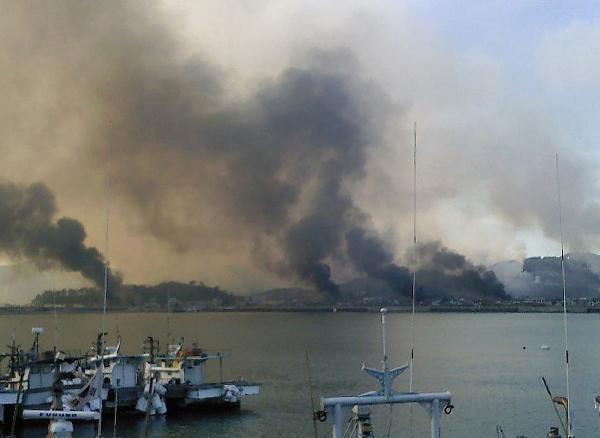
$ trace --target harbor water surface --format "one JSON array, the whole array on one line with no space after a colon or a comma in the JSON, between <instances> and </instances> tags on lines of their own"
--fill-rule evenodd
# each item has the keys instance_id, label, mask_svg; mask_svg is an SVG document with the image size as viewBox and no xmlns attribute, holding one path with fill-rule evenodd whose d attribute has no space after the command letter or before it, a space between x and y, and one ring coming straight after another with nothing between
<instances>
[{"instance_id":1,"label":"harbor water surface","mask_svg":"<svg viewBox=\"0 0 600 438\"><path fill-rule=\"evenodd\" d=\"M150 437L305 437L313 435L304 351L309 350L315 397L358 394L378 388L376 382L361 370L362 363L377 367L381 365L381 329L379 315L374 313L224 313L113 313L106 315L110 342L121 334L123 353L140 353L145 336L155 336L165 346L169 338L184 337L187 345L195 342L207 351L230 351L231 355L224 363L225 378L241 377L264 383L259 396L245 398L238 412L169 412L167 416L150 419ZM442 437L496 437L496 427L501 426L508 438L522 434L530 438L545 436L550 426L559 424L539 376L545 376L554 394L565 394L564 335L561 314L416 314L415 391L451 391L455 410L442 418ZM571 400L575 437L592 437L600 432L598 412L594 408L594 397L600 393L600 347L597 338L600 327L600 315L574 314L569 317L571 369ZM50 349L57 338L62 349L85 351L94 340L101 323L101 314L59 313L56 319L52 314L0 316L0 332L8 345L14 328L18 343L25 347L31 343L31 326L45 326L42 344ZM409 314L388 314L388 349L391 366L405 363L409 356ZM391 411L391 437L407 437L409 406L396 406ZM143 417L119 416L116 437L129 437L143 435ZM390 415L388 407L374 409L373 418L375 436L386 436ZM413 422L417 437L429 436L428 417L418 405L413 407ZM21 437L45 437L44 426L22 429ZM320 437L331 436L331 422L319 423ZM408 390L407 372L397 379L396 390ZM91 436L91 425L80 425L75 436ZM104 436L113 436L112 417L104 422ZM219 380L218 364L209 366L209 378ZM550 350L539 349L541 345L550 345Z\"/></svg>"}]
</instances>

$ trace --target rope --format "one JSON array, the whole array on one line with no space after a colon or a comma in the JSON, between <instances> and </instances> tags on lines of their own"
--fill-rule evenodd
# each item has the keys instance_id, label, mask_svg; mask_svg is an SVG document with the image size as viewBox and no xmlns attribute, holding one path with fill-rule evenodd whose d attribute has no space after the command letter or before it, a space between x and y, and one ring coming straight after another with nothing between
<instances>
[{"instance_id":1,"label":"rope","mask_svg":"<svg viewBox=\"0 0 600 438\"><path fill-rule=\"evenodd\" d=\"M389 406L389 415L388 426L386 436L386 438L389 438L390 436L392 425L392 412L393 406L391 403Z\"/></svg>"},{"instance_id":2,"label":"rope","mask_svg":"<svg viewBox=\"0 0 600 438\"><path fill-rule=\"evenodd\" d=\"M352 417L348 421L347 426L344 432L343 437L343 438L350 437L351 437L355 430L357 425L357 424ZM351 428L352 426L352 430Z\"/></svg>"}]
</instances>

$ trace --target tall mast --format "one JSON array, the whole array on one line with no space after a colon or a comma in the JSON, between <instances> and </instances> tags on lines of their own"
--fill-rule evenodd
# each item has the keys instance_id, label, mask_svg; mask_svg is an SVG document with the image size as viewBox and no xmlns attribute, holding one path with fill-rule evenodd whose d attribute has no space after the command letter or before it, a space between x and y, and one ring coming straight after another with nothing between
<instances>
[{"instance_id":1,"label":"tall mast","mask_svg":"<svg viewBox=\"0 0 600 438\"><path fill-rule=\"evenodd\" d=\"M111 188L110 169L110 145L107 149L106 181L106 201L105 224L105 244L104 267L104 282L103 305L101 328L101 344L100 342L101 351L97 353L101 358L100 371L103 375L104 369L105 334L106 332L106 315L107 301L109 282L109 229L110 207ZM100 394L100 413L98 423L98 437L101 437L102 425L102 394Z\"/></svg>"},{"instance_id":2,"label":"tall mast","mask_svg":"<svg viewBox=\"0 0 600 438\"><path fill-rule=\"evenodd\" d=\"M55 354L58 350L58 333L59 329L58 324L58 319L56 303L56 295L57 291L53 286L53 305L54 327L54 342Z\"/></svg>"},{"instance_id":3,"label":"tall mast","mask_svg":"<svg viewBox=\"0 0 600 438\"><path fill-rule=\"evenodd\" d=\"M414 145L413 152L413 260L414 266L413 270L412 293L411 330L411 351L409 371L409 392L413 392L414 364L415 332L415 313L416 291L417 252L417 197L416 193L417 175L417 125L415 121L413 132ZM412 403L409 407L409 437L412 438Z\"/></svg>"},{"instance_id":4,"label":"tall mast","mask_svg":"<svg viewBox=\"0 0 600 438\"><path fill-rule=\"evenodd\" d=\"M565 351L565 364L566 380L567 402L567 416L566 421L568 438L572 437L571 411L570 404L571 401L570 396L569 373L569 361L568 338L567 304L566 289L566 278L565 269L564 248L563 225L561 198L560 184L559 161L559 157L557 152L556 154L556 169L557 195L559 214L560 240L561 246L561 269L563 292L563 319L564 329Z\"/></svg>"},{"instance_id":5,"label":"tall mast","mask_svg":"<svg viewBox=\"0 0 600 438\"><path fill-rule=\"evenodd\" d=\"M109 166L110 164L110 148L108 154L106 184L106 201L105 224L105 246L104 269L104 292L103 297L102 330L102 334L106 333L106 314L109 277L109 229L110 207L111 185ZM104 334L102 336L102 347L104 352L104 343L105 345Z\"/></svg>"}]
</instances>

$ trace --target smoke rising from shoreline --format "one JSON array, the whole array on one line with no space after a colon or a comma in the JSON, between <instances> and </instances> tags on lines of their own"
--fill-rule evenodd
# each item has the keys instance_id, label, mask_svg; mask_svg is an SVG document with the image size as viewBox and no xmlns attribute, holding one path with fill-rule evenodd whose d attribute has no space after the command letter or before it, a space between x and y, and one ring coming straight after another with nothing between
<instances>
[{"instance_id":1,"label":"smoke rising from shoreline","mask_svg":"<svg viewBox=\"0 0 600 438\"><path fill-rule=\"evenodd\" d=\"M508 297L503 286L494 273L483 266L475 266L464 256L448 249L439 242L419 243L416 248L416 254L411 250L407 251L407 262L412 268L401 266L394 263L393 255L377 235L369 235L359 228L354 228L346 235L350 256L356 267L370 277L384 281L392 291L396 292L408 297L412 295L412 270L417 269L416 275L418 292L417 299L428 299L446 297L474 297L502 299Z\"/></svg>"},{"instance_id":2,"label":"smoke rising from shoreline","mask_svg":"<svg viewBox=\"0 0 600 438\"><path fill-rule=\"evenodd\" d=\"M16 259L25 259L32 262L40 269L47 269L57 265L66 270L79 272L84 277L92 281L99 287L104 287L104 261L102 255L96 248L85 246L86 233L82 224L75 219L63 217L54 222L56 207L54 196L44 184L38 183L25 187L7 183L0 183L0 251ZM120 283L120 278L111 274L110 283L111 289Z\"/></svg>"},{"instance_id":3,"label":"smoke rising from shoreline","mask_svg":"<svg viewBox=\"0 0 600 438\"><path fill-rule=\"evenodd\" d=\"M233 242L246 242L256 263L287 280L298 280L334 297L338 292L330 270L331 261L343 255L343 234L364 215L353 202L348 186L364 177L368 151L380 143L379 132L390 104L383 92L362 76L349 49L327 53L314 49L303 64L278 72L241 96L231 97L226 77L205 56L180 57L178 44L153 10L134 2L113 1L102 5L64 0L51 5L28 2L11 6L11 15L21 27L32 29L26 55L20 49L25 42L8 39L7 46L15 63L24 70L22 81L31 80L36 92L44 95L49 84L54 86L46 96L51 119L66 117L59 101L81 110L78 129L84 134L74 172L93 168L106 159L107 143L112 151L113 192L137 220L142 232L164 243L174 253L184 255L196 247ZM57 222L57 232L72 233L75 239L84 236L83 231L67 220ZM31 68L37 58L45 61L45 84L34 84L38 74ZM354 68L342 71L329 63L333 57ZM59 145L68 137L57 134L49 139Z\"/></svg>"},{"instance_id":4,"label":"smoke rising from shoreline","mask_svg":"<svg viewBox=\"0 0 600 438\"><path fill-rule=\"evenodd\" d=\"M61 197L100 199L98 163L105 162L107 145L113 150L114 195L134 239L152 241L176 261L164 269L163 278L171 278L169 270L195 259L199 265L214 259L217 266L230 274L249 261L286 281L307 283L333 297L337 294L335 266L342 265L387 282L401 294L406 294L410 273L393 254L398 250L378 233L356 195L356 187L365 185L370 157L381 155L389 125L404 125L405 113L361 66L356 54L362 47L313 49L310 43L304 53L240 90L235 87L235 72L223 70L215 61L215 53L185 53L173 27L158 8L145 2L111 0L101 3L61 0L49 3L26 1L6 4L4 17L0 17L0 34L5 55L0 60L0 78L7 93L0 114L6 133L1 148L17 156L15 144L40 160L36 174ZM513 186L499 183L507 166L494 169L457 159L456 148L472 149L490 140L476 128L468 139L454 132L430 143L454 146L434 151L440 163L456 163L456 173L435 179L428 191L450 199L480 179L489 187L494 206L512 222L525 223L549 217L546 200L537 195L535 204L513 201L533 179L539 187L546 178L532 179L529 168L517 172ZM489 274L456 254L439 250L432 270L490 290L492 295L500 294ZM465 114L454 109L455 101L472 92L441 81L444 87L462 92L451 94L442 114ZM519 143L506 149L505 156L515 155L528 166L536 160L521 160L527 149L541 155L540 150ZM147 272L161 270L149 260L134 261L135 250L121 257ZM57 224L63 234L83 235L73 223ZM377 188L376 198L390 196L394 187ZM494 178L464 170L466 165L483 169ZM390 212L388 222L401 223L403 212ZM487 164L489 155L473 153L472 160ZM444 68L428 68L432 73L443 75ZM470 104L480 109L479 95ZM480 123L477 117L464 123ZM402 80L411 88L412 80Z\"/></svg>"}]
</instances>

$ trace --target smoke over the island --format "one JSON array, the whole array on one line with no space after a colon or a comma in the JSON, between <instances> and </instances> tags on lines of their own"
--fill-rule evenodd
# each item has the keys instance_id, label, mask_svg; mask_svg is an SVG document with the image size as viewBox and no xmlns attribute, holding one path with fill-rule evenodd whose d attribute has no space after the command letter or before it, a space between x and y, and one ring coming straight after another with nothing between
<instances>
[{"instance_id":1,"label":"smoke over the island","mask_svg":"<svg viewBox=\"0 0 600 438\"><path fill-rule=\"evenodd\" d=\"M307 283L333 297L338 293L337 272L364 274L383 280L402 295L410 289L410 271L395 254L405 252L396 236L408 217L401 200L396 207L371 207L371 197L383 204L406 184L379 184L367 196L360 191L374 187L371 164L389 157L390 130L413 124L406 114L415 97L409 90L419 74L402 81L407 97L392 97L370 69L378 69L360 44L323 45L306 42L300 34L292 56L259 77L241 80L237 71L219 65L225 51L240 54L231 43L218 53L184 48L175 25L160 7L146 2L111 0L100 3L66 0L39 2L25 0L6 4L0 20L0 80L6 93L0 108L0 151L11 165L1 172L7 179L25 185L40 179L56 193L66 214L82 219L94 243L102 240L102 215L96 201L103 198L106 167L111 169L116 234L114 254L125 274L135 270L137 282L196 277L214 284L238 275L235 290L263 272L270 273L246 291L282 282ZM496 214L512 223L529 225L538 216L552 235L547 198L533 195L534 203L522 202L523 187L540 188L548 172L511 167L513 184L506 184L504 170L487 169L485 151L520 159L528 154L542 155L533 134L504 149L496 145L507 139L503 128L474 130L467 139L447 130L447 126L435 136L429 152L441 164L455 163L451 174L429 170L421 212L437 237L435 201L431 194L453 200L466 187L484 188ZM489 272L456 253L439 246L421 254L423 284L431 276L431 287L450 277L456 290L463 287L496 297L503 293ZM53 226L83 243L85 232L72 224L58 221ZM64 261L60 263L94 278L95 268ZM450 99L442 101L442 113L469 116L468 111L455 111ZM470 160L456 160L456 148L470 152ZM482 176L464 169L466 165L490 171ZM404 183L404 174L395 155L394 171ZM464 124L480 125L477 116ZM478 96L470 106L482 107ZM438 75L444 68L426 68ZM222 31L235 33L234 25ZM397 199L411 198L403 192ZM444 82L442 88L457 88ZM455 97L461 106L463 95Z\"/></svg>"},{"instance_id":2,"label":"smoke over the island","mask_svg":"<svg viewBox=\"0 0 600 438\"><path fill-rule=\"evenodd\" d=\"M3 182L0 186L0 251L16 259L25 259L32 262L41 269L45 269L56 266L71 271L76 271L100 287L104 286L104 260L97 248L85 246L86 234L83 225L75 219L64 217L54 221L57 209L53 195L44 184L38 183L25 187ZM120 282L119 276L110 275L110 290Z\"/></svg>"},{"instance_id":3,"label":"smoke over the island","mask_svg":"<svg viewBox=\"0 0 600 438\"><path fill-rule=\"evenodd\" d=\"M501 298L507 297L503 284L499 281L493 271L487 269L483 266L476 266L464 256L446 248L439 242L419 243L416 248L416 255L411 249L407 253L406 260L412 268L417 270L418 299L430 299L450 296L476 298L476 297ZM358 269L371 277L384 281L391 290L409 296L412 292L412 275L408 268L395 264L393 255L376 235L367 235L364 230L355 227L346 236L351 259Z\"/></svg>"},{"instance_id":4,"label":"smoke over the island","mask_svg":"<svg viewBox=\"0 0 600 438\"><path fill-rule=\"evenodd\" d=\"M215 245L219 238L248 242L255 263L284 278L300 280L333 297L339 292L330 265L349 259L358 271L388 281L401 293L405 293L407 269L395 265L393 255L369 225L369 215L356 205L351 192L352 185L364 179L369 153L381 145L387 120L401 115L382 90L365 76L350 49L310 50L301 64L278 72L241 96L230 96L226 75L200 54L187 60L178 54L178 46L166 27L157 24L151 8L139 8L137 2L82 3L65 0L51 4L26 3L9 6L14 22L33 31L26 39L17 41L11 33L6 44L13 61L23 72L22 83L35 87L32 93L45 93L42 112L59 123L54 127L44 126L44 141L60 145L71 140L65 133L65 119L80 111L75 129L84 131L78 152L81 161L74 173L104 161L110 148L114 192L138 220L142 231L167 244L173 252L185 254L197 245ZM43 213L30 242L7 242L6 247L33 259L53 259L97 282L101 276L101 255L94 249L83 246L85 232L78 222L64 218L54 224L50 223L55 207L49 192L42 186L32 186L22 197L37 187ZM30 69L40 62L44 63L45 85L33 85L38 73ZM367 234L375 236L368 241L358 242ZM25 44L27 54L19 50Z\"/></svg>"},{"instance_id":5,"label":"smoke over the island","mask_svg":"<svg viewBox=\"0 0 600 438\"><path fill-rule=\"evenodd\" d=\"M433 297L448 296L458 296L502 298L506 298L507 294L503 285L494 272L481 265L475 265L464 256L443 246L440 242L430 242L417 245L416 261L413 254L408 258L419 267L418 275L420 282L426 290L426 294Z\"/></svg>"},{"instance_id":6,"label":"smoke over the island","mask_svg":"<svg viewBox=\"0 0 600 438\"><path fill-rule=\"evenodd\" d=\"M541 298L560 300L563 295L563 284L561 262L561 257L536 257L526 258L522 262L512 261L499 263L492 267L511 295L518 298ZM598 297L600 293L600 256L589 253L570 253L565 256L565 265L566 293L568 298Z\"/></svg>"}]
</instances>

